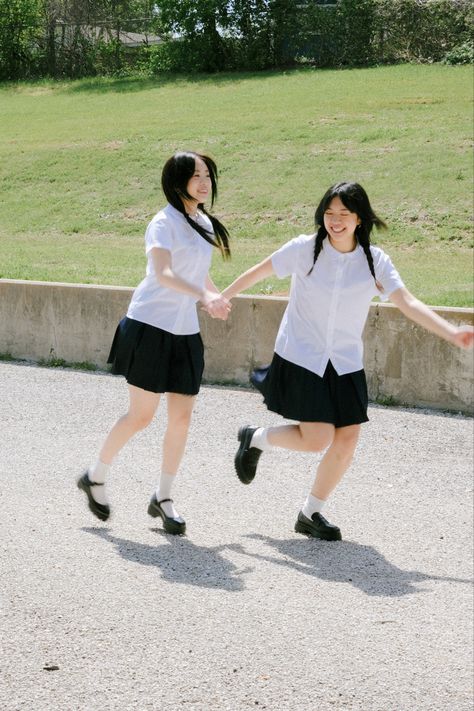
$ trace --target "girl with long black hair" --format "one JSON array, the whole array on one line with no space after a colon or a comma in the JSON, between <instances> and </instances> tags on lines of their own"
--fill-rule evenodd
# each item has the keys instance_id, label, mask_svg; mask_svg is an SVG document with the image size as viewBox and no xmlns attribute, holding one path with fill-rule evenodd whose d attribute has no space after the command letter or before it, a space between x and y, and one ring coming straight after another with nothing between
<instances>
[{"instance_id":1,"label":"girl with long black hair","mask_svg":"<svg viewBox=\"0 0 474 711\"><path fill-rule=\"evenodd\" d=\"M213 247L218 248L225 259L230 256L228 232L222 223L206 210L204 203L210 196L212 205L217 195L217 166L209 156L193 152L178 152L167 161L162 172L162 189L169 203L153 217L146 230L145 243L147 262L146 276L134 292L126 316L119 324L115 334L108 362L112 364L112 373L125 375L129 389L129 410L115 424L105 440L96 460L82 475L76 484L87 496L89 508L95 516L104 521L109 517L111 510L103 487L113 459L132 436L147 426L153 418L163 393L167 393L168 419L163 443L161 475L156 490L149 501L148 512L152 517L161 517L166 531L173 534L184 534L186 524L175 508L171 496L171 491L184 451L195 398L199 390L204 366L203 352L196 307L197 302L214 318L226 319L230 309L229 302L218 292L209 275Z\"/></svg>"},{"instance_id":2,"label":"girl with long black hair","mask_svg":"<svg viewBox=\"0 0 474 711\"><path fill-rule=\"evenodd\" d=\"M313 486L296 520L295 531L326 540L341 540L341 529L327 521L321 513L325 502L350 465L359 435L361 423L367 421L368 396L364 370L362 334L372 299L376 296L390 300L410 319L457 346L467 348L472 346L474 335L472 327L455 327L414 297L406 288L387 254L369 243L373 227L384 228L385 224L374 212L364 189L357 183L341 182L329 188L318 205L315 216L316 234L296 236L269 257L237 278L223 293L228 300L268 276L292 277L289 301L278 332L273 360L269 368L256 371L251 379L263 394L266 408L298 423L266 428L244 425L238 432L239 447L235 456L235 467L240 480L247 485L253 480L262 451L275 447L299 451L317 452L326 450L318 466Z\"/></svg>"}]
</instances>

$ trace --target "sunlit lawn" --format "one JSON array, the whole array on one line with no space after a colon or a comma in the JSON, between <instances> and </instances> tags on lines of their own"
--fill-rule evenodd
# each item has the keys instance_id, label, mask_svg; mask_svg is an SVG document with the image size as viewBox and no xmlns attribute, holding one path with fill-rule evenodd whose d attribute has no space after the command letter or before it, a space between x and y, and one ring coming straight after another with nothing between
<instances>
[{"instance_id":1,"label":"sunlit lawn","mask_svg":"<svg viewBox=\"0 0 474 711\"><path fill-rule=\"evenodd\" d=\"M430 304L472 306L472 71L471 67L404 66L342 71L300 71L167 80L109 79L0 85L0 174L3 204L0 213L0 277L7 278L126 285L135 286L144 273L143 235L148 219L164 204L160 186L161 167L168 156L177 149L188 148L211 152L220 167L220 193L214 212L226 223L232 234L233 260L224 264L216 254L212 275L220 286L298 233L312 233L314 208L327 186L342 179L358 180L366 187L376 211L391 224L389 232L376 235L376 241L391 254L409 288ZM254 289L268 293L284 293L288 283L272 280Z\"/></svg>"}]
</instances>

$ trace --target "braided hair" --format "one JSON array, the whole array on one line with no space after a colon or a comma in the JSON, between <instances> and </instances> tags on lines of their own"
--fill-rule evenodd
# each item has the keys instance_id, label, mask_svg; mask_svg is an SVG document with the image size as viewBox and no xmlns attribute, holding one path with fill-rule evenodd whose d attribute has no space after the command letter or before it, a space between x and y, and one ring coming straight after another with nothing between
<instances>
[{"instance_id":1,"label":"braided hair","mask_svg":"<svg viewBox=\"0 0 474 711\"><path fill-rule=\"evenodd\" d=\"M187 186L195 171L195 159L199 158L206 164L211 181L211 207L217 196L217 183L218 175L216 163L208 156L194 152L177 152L164 164L161 181L163 191L169 203L183 215L190 226L202 237L208 242L219 249L224 259L230 258L229 234L224 225L215 217L207 212L202 202L198 204L199 209L209 218L214 231L214 235L190 217L185 210L183 199L192 199L187 190Z\"/></svg>"},{"instance_id":2,"label":"braided hair","mask_svg":"<svg viewBox=\"0 0 474 711\"><path fill-rule=\"evenodd\" d=\"M309 273L310 274L323 246L323 241L328 235L324 223L324 215L334 197L339 197L344 206L351 212L356 214L361 221L355 232L356 239L364 251L368 264L369 269L380 292L383 288L376 278L372 254L370 248L370 234L374 226L381 230L386 228L386 223L376 215L371 206L366 191L359 183L341 182L329 188L321 200L316 210L315 221L317 230L315 240L313 263Z\"/></svg>"}]
</instances>

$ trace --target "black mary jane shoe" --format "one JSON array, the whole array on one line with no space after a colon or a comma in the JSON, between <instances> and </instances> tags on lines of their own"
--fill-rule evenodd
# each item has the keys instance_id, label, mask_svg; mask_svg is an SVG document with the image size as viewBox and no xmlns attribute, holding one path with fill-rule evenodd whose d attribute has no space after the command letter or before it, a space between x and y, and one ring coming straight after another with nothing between
<instances>
[{"instance_id":1,"label":"black mary jane shoe","mask_svg":"<svg viewBox=\"0 0 474 711\"><path fill-rule=\"evenodd\" d=\"M151 499L148 508L148 514L155 518L159 516L162 518L164 530L168 533L174 535L181 535L185 533L186 528L186 524L182 517L175 518L167 516L161 505L166 502L172 502L172 499L164 499L158 502L155 493Z\"/></svg>"},{"instance_id":2,"label":"black mary jane shoe","mask_svg":"<svg viewBox=\"0 0 474 711\"><path fill-rule=\"evenodd\" d=\"M253 480L255 476L258 462L263 450L250 446L253 435L258 428L246 425L240 428L238 432L238 440L241 442L234 458L235 469L240 480L244 484L250 484Z\"/></svg>"},{"instance_id":3,"label":"black mary jane shoe","mask_svg":"<svg viewBox=\"0 0 474 711\"><path fill-rule=\"evenodd\" d=\"M97 502L92 495L91 488L95 486L103 486L103 483L94 482L89 479L88 470L86 470L77 481L78 488L85 492L87 496L89 509L94 515L102 521L106 521L110 515L110 508L108 505L104 505Z\"/></svg>"},{"instance_id":4,"label":"black mary jane shoe","mask_svg":"<svg viewBox=\"0 0 474 711\"><path fill-rule=\"evenodd\" d=\"M316 538L329 541L338 541L343 539L339 527L330 523L319 513L314 513L310 519L307 517L300 511L295 526L295 531Z\"/></svg>"}]
</instances>

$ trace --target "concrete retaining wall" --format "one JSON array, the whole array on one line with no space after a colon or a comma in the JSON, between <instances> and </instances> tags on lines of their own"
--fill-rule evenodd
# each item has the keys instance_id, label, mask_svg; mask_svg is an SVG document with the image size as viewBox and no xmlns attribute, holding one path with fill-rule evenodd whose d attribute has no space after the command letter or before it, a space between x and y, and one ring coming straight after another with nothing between
<instances>
[{"instance_id":1,"label":"concrete retaining wall","mask_svg":"<svg viewBox=\"0 0 474 711\"><path fill-rule=\"evenodd\" d=\"M63 359L69 362L91 362L104 369L116 323L126 312L133 288L4 280L0 280L0 354L8 354L16 358L36 360ZM365 332L365 362L371 399L381 399L409 405L473 412L473 352L460 350L420 328L408 320L392 305L372 304ZM200 314L202 334L206 349L206 381L248 384L248 375L254 365L269 363L271 359L276 332L287 301L283 297L242 296L234 299L232 313L227 322L212 320L204 313ZM454 324L474 323L473 309L437 308L438 313Z\"/></svg>"}]
</instances>

